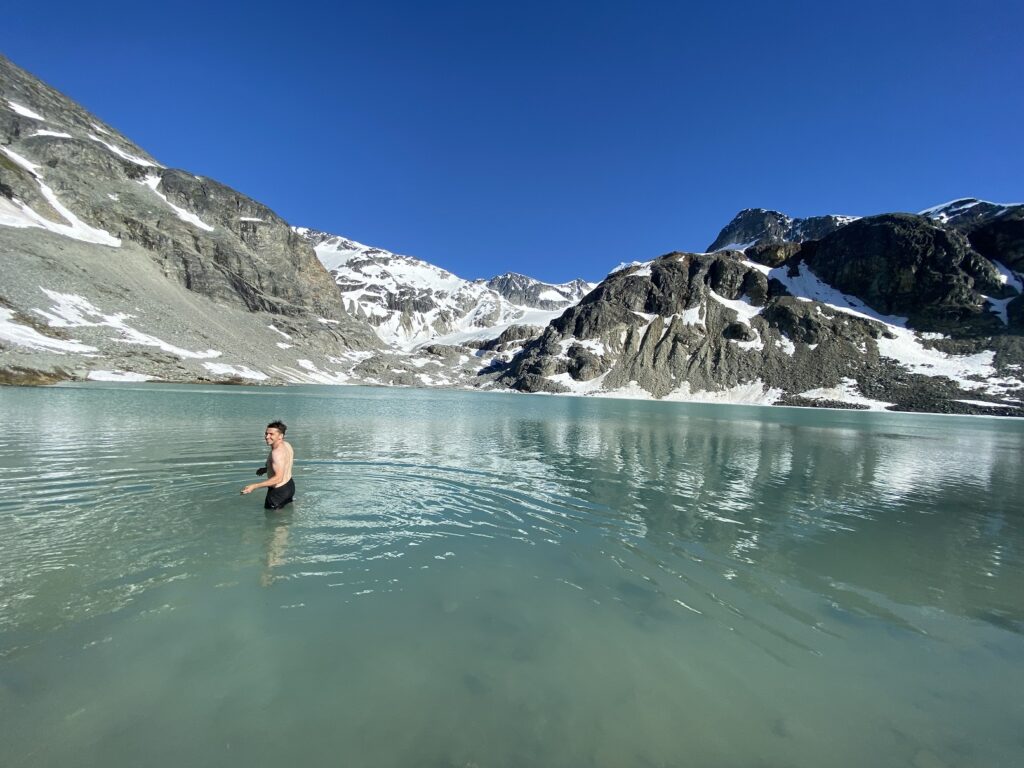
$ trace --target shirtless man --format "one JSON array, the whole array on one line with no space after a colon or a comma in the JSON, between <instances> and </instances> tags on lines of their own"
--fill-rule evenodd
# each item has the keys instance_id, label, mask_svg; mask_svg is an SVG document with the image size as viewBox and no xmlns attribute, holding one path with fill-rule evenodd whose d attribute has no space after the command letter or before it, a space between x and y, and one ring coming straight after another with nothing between
<instances>
[{"instance_id":1,"label":"shirtless man","mask_svg":"<svg viewBox=\"0 0 1024 768\"><path fill-rule=\"evenodd\" d=\"M284 438L287 426L279 421L274 421L266 427L264 438L271 450L265 465L256 471L257 476L268 475L267 480L245 486L241 491L243 495L251 493L255 489L264 487L268 489L264 506L265 509L277 510L292 502L295 489L292 473L294 454L293 448Z\"/></svg>"}]
</instances>

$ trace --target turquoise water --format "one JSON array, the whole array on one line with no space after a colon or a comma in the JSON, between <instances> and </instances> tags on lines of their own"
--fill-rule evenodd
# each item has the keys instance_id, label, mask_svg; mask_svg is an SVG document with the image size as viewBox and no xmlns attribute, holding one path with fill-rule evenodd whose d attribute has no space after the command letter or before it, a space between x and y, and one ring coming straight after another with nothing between
<instances>
[{"instance_id":1,"label":"turquoise water","mask_svg":"<svg viewBox=\"0 0 1024 768\"><path fill-rule=\"evenodd\" d=\"M654 403L418 390L310 387L277 388L98 385L0 391L0 766L154 766L642 766L1019 766L1024 761L1024 468L1024 422L992 419ZM261 494L238 495L265 457L263 426L274 418L286 420L296 453L297 502L284 513L264 513Z\"/></svg>"}]
</instances>

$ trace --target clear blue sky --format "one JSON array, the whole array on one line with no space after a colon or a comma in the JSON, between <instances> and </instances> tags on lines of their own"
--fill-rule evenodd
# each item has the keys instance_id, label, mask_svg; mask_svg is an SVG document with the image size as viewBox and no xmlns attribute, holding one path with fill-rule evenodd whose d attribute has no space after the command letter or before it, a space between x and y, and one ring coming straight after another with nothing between
<instances>
[{"instance_id":1,"label":"clear blue sky","mask_svg":"<svg viewBox=\"0 0 1024 768\"><path fill-rule=\"evenodd\" d=\"M3 53L109 122L164 163L215 178L270 206L291 223L321 229L436 263L468 279L516 270L546 280L599 279L621 261L646 260L671 250L703 250L740 208L769 207L797 216L914 211L964 195L1008 203L1024 199L1023 2L925 2L617 2L587 1L259 3L59 2L18 3L3 12L0 40Z\"/></svg>"}]
</instances>

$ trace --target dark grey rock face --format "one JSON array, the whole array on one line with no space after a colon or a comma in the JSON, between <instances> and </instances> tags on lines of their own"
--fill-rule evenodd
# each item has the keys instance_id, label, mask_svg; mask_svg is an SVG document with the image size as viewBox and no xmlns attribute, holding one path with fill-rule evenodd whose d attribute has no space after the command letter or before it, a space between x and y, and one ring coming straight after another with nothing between
<instances>
[{"instance_id":1,"label":"dark grey rock face","mask_svg":"<svg viewBox=\"0 0 1024 768\"><path fill-rule=\"evenodd\" d=\"M259 309L287 314L311 309L320 315L341 320L345 315L332 282L312 251L289 227L287 223L266 207L217 182L175 170L168 170L162 174L159 190L172 202L197 214L200 219L215 226L216 242L209 244L200 241L192 250L185 238L176 238L170 248L160 248L161 256L189 254L200 267L204 280L198 281L184 269L179 268L179 278L200 292L229 299L236 293L249 309Z\"/></svg>"},{"instance_id":2,"label":"dark grey rock face","mask_svg":"<svg viewBox=\"0 0 1024 768\"><path fill-rule=\"evenodd\" d=\"M494 338L481 341L468 342L466 346L477 349L501 352L505 352L511 348L520 347L524 342L537 338L544 329L537 326L523 325L511 325Z\"/></svg>"},{"instance_id":3,"label":"dark grey rock face","mask_svg":"<svg viewBox=\"0 0 1024 768\"><path fill-rule=\"evenodd\" d=\"M985 295L998 295L1002 289L998 272L991 262L972 250L966 238L956 232L938 226L925 217L906 214L889 214L857 220L826 237L808 250L805 260L817 276L838 290L856 296L882 314L906 316L915 328L928 331L958 332L969 327L977 332L998 333L999 320L985 308Z\"/></svg>"},{"instance_id":4,"label":"dark grey rock face","mask_svg":"<svg viewBox=\"0 0 1024 768\"><path fill-rule=\"evenodd\" d=\"M721 250L744 250L755 245L776 245L786 243L796 243L819 239L837 230L855 218L851 217L833 215L794 219L779 212L763 209L745 209L723 228L713 243L709 246L708 251L713 252Z\"/></svg>"},{"instance_id":5,"label":"dark grey rock face","mask_svg":"<svg viewBox=\"0 0 1024 768\"><path fill-rule=\"evenodd\" d=\"M1019 330L1024 298L1002 281L998 268L971 248L967 238L920 215L885 215L847 223L821 238L800 243L760 243L744 253L674 254L615 272L523 349L497 377L499 384L524 391L594 393L631 390L657 398L702 396L797 405L857 407L879 401L901 410L1024 415L1024 344ZM1002 322L991 301L1005 300L1007 320ZM910 328L883 316L906 316Z\"/></svg>"},{"instance_id":6,"label":"dark grey rock face","mask_svg":"<svg viewBox=\"0 0 1024 768\"><path fill-rule=\"evenodd\" d=\"M945 228L954 230L968 238L972 247L982 256L1016 271L1024 271L1024 204L1002 205L979 200L975 198L962 198L921 212Z\"/></svg>"},{"instance_id":7,"label":"dark grey rock face","mask_svg":"<svg viewBox=\"0 0 1024 768\"><path fill-rule=\"evenodd\" d=\"M580 303L551 324L538 340L528 345L500 379L503 384L527 391L569 391L572 387L561 373L576 381L590 381L603 375L602 389L626 388L632 382L655 397L662 397L685 385L692 392L725 390L758 380L767 386L799 391L819 386L820 374L831 370L836 384L845 370L844 357L861 357L860 345L871 336L868 323L819 317L770 286L766 275L727 254L690 254L672 253L651 262L648 275L643 268L630 268L611 275ZM817 349L798 355L788 352L794 338L816 339Z\"/></svg>"},{"instance_id":8,"label":"dark grey rock face","mask_svg":"<svg viewBox=\"0 0 1024 768\"><path fill-rule=\"evenodd\" d=\"M998 262L1017 272L1024 272L1024 206L1015 206L988 220L980 222L968 229L966 233L973 248L980 254L993 261Z\"/></svg>"},{"instance_id":9,"label":"dark grey rock face","mask_svg":"<svg viewBox=\"0 0 1024 768\"><path fill-rule=\"evenodd\" d=\"M801 244L792 242L775 243L765 242L753 245L744 250L744 255L751 261L771 267L781 266L798 254L801 250Z\"/></svg>"},{"instance_id":10,"label":"dark grey rock face","mask_svg":"<svg viewBox=\"0 0 1024 768\"><path fill-rule=\"evenodd\" d=\"M856 217L827 215L793 220L791 227L783 239L788 242L802 242L820 239L857 219Z\"/></svg>"},{"instance_id":11,"label":"dark grey rock face","mask_svg":"<svg viewBox=\"0 0 1024 768\"><path fill-rule=\"evenodd\" d=\"M708 248L709 252L725 249L741 249L758 242L782 242L792 223L792 219L779 212L762 209L745 209L738 213L734 219L722 229L718 236Z\"/></svg>"},{"instance_id":12,"label":"dark grey rock face","mask_svg":"<svg viewBox=\"0 0 1024 768\"><path fill-rule=\"evenodd\" d=\"M954 229L965 234L980 225L986 223L1002 216L1010 210L1024 208L1020 205L1005 205L993 203L972 198L963 198L923 211L919 214L934 220L947 228Z\"/></svg>"}]
</instances>

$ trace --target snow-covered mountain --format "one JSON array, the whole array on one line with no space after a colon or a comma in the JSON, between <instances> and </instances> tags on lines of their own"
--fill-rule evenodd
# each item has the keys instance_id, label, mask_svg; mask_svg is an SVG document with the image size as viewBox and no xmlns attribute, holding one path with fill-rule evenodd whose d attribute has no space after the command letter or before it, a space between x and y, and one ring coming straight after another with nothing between
<instances>
[{"instance_id":1,"label":"snow-covered mountain","mask_svg":"<svg viewBox=\"0 0 1024 768\"><path fill-rule=\"evenodd\" d=\"M765 220L781 225L762 240L712 253L673 253L614 271L585 299L551 323L540 337L528 343L499 376L499 383L519 390L692 401L739 402L1024 415L1024 207L959 201L930 209L924 215L888 214L838 223L824 237L792 242L794 220L772 211L742 212L734 221L749 225L743 236L765 234ZM734 226L715 242L730 242L740 229Z\"/></svg>"},{"instance_id":2,"label":"snow-covered mountain","mask_svg":"<svg viewBox=\"0 0 1024 768\"><path fill-rule=\"evenodd\" d=\"M579 279L565 284L548 284L523 275L510 273L488 280L466 280L428 262L362 244L341 236L300 227L293 230L313 245L319 259L337 283L347 311L370 323L384 342L394 348L409 350L428 344L457 344L495 339L512 325L542 327L578 301L595 286Z\"/></svg>"}]
</instances>

